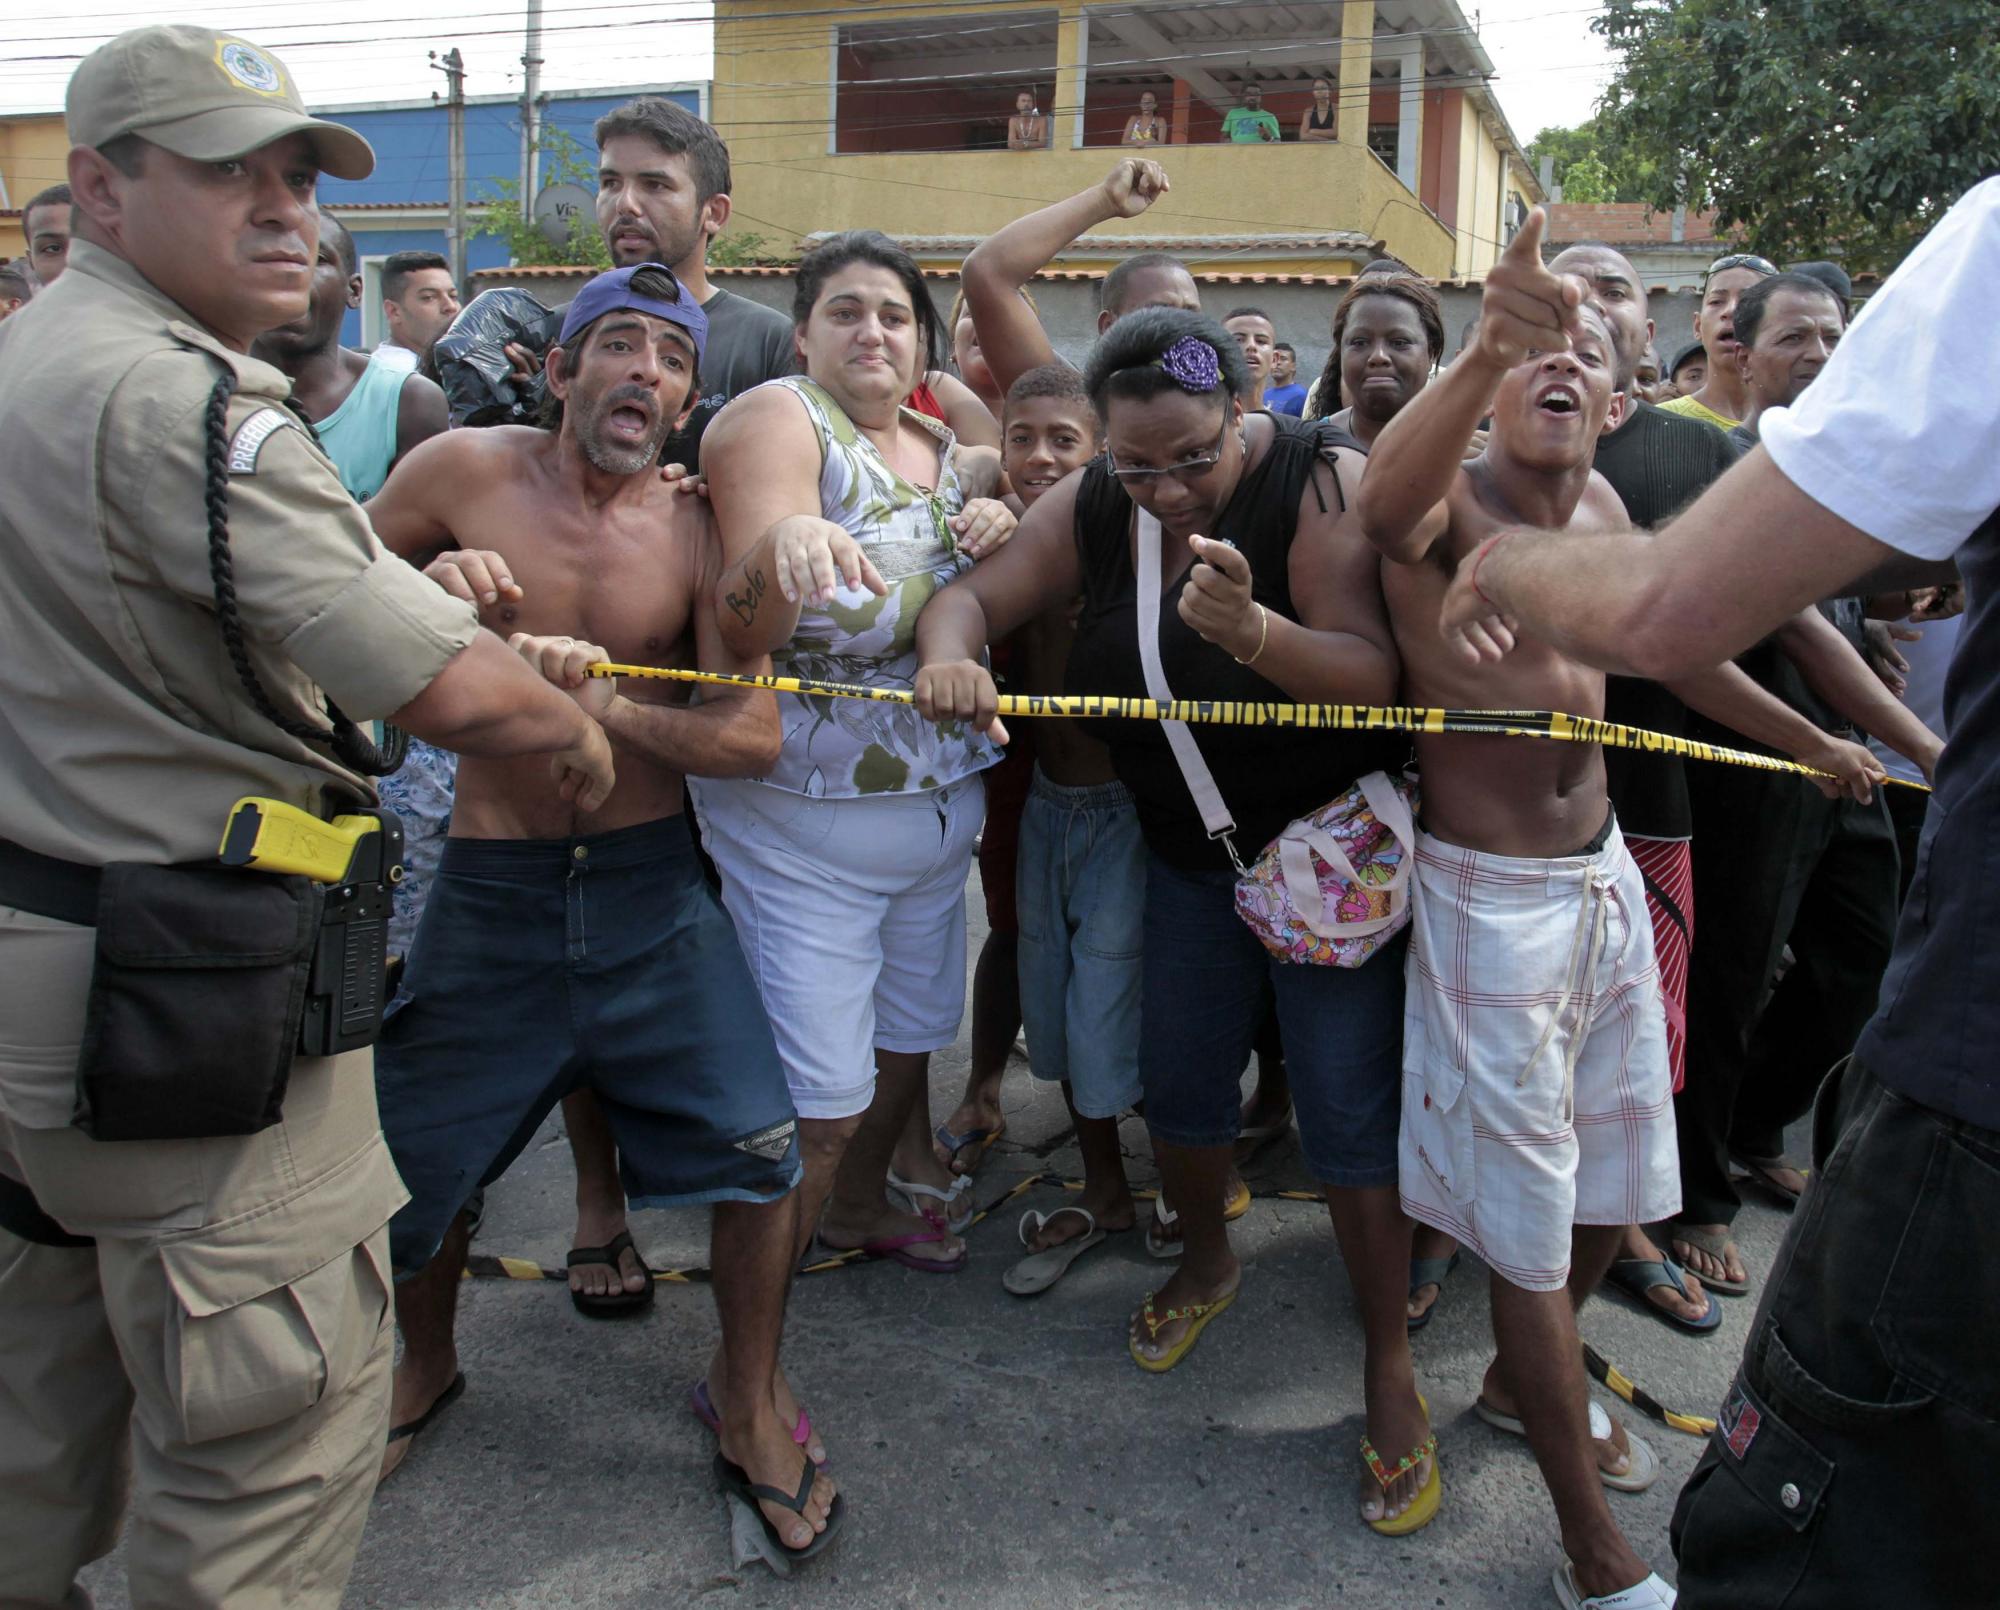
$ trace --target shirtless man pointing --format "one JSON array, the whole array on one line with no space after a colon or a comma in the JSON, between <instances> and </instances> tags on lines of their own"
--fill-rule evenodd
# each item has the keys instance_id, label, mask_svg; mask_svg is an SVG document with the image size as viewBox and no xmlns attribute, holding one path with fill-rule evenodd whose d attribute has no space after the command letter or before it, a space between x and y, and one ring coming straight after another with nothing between
<instances>
[{"instance_id":1,"label":"shirtless man pointing","mask_svg":"<svg viewBox=\"0 0 2000 1610\"><path fill-rule=\"evenodd\" d=\"M1672 1604L1671 1590L1639 1560L1613 1520L1599 1483L1642 1485L1651 1452L1611 1423L1595 1435L1572 1305L1598 1284L1628 1223L1649 1223L1675 1212L1680 1198L1664 1022L1643 883L1611 815L1600 748L1463 735L1417 737L1422 790L1406 1012L1400 1179L1404 1211L1474 1247L1493 1271L1492 1311L1499 1356L1481 1389L1480 1417L1528 1437L1553 1497L1567 1557L1555 1575L1562 1604L1637 1610ZM1590 463L1614 399L1612 333L1578 281L1558 282L1539 261L1544 216L1537 210L1487 278L1474 345L1382 429L1357 502L1365 533L1385 555L1384 587L1411 704L1602 713L1605 678L1541 642L1521 641L1497 667L1475 665L1438 630L1440 604L1454 577L1496 532L1518 523L1583 533L1625 529L1625 510ZM1490 408L1494 425L1484 453L1462 463L1462 451ZM1511 627L1495 616L1476 629L1511 643Z\"/></svg>"},{"instance_id":2,"label":"shirtless man pointing","mask_svg":"<svg viewBox=\"0 0 2000 1610\"><path fill-rule=\"evenodd\" d=\"M705 1393L720 1418L722 1483L758 1503L773 1539L794 1552L817 1551L838 1527L840 1500L809 1458L810 1427L778 1383L777 1358L796 1227L800 1165L792 1104L767 1021L729 920L705 884L681 815L685 775L756 776L775 763L781 738L775 700L761 690L709 689L698 702L583 675L595 661L690 664L730 674L769 671L726 650L711 606L720 552L705 502L679 494L656 473L660 445L696 402L706 318L669 270L650 263L599 275L571 305L546 369L561 427L451 432L414 450L368 507L383 542L464 598L602 724L621 760L619 785L585 831L530 764L463 759L449 838L377 1060L384 1131L412 1199L391 1224L405 1352L396 1373L389 1460L462 1389L451 1331L471 1191L503 1173L556 1103L574 1089L591 1089L610 1122L633 1206L714 1203L711 1261L727 1364Z\"/></svg>"}]
</instances>

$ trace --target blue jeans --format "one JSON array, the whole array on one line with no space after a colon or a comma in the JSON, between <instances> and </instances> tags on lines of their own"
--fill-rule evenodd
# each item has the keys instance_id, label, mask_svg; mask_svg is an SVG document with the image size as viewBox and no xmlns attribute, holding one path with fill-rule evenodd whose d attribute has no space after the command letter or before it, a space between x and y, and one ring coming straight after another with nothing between
<instances>
[{"instance_id":1,"label":"blue jeans","mask_svg":"<svg viewBox=\"0 0 2000 1610\"><path fill-rule=\"evenodd\" d=\"M1114 1119L1142 1098L1138 1064L1145 852L1132 795L1121 783L1076 788L1052 783L1036 770L1022 815L1017 864L1018 961L1021 1007L1035 1076L1069 1083L1076 1113L1085 1118Z\"/></svg>"},{"instance_id":2,"label":"blue jeans","mask_svg":"<svg viewBox=\"0 0 2000 1610\"><path fill-rule=\"evenodd\" d=\"M632 1207L775 1201L801 1177L794 1112L771 1031L728 918L707 886L684 826L672 818L600 834L548 840L447 839L426 915L375 1053L381 1127L411 1199L390 1221L391 1258L400 1277L428 1263L461 1206L504 1173L554 1106L574 1089L596 1094L618 1145L622 1182Z\"/></svg>"},{"instance_id":3,"label":"blue jeans","mask_svg":"<svg viewBox=\"0 0 2000 1610\"><path fill-rule=\"evenodd\" d=\"M1404 983L1404 935L1355 969L1294 964L1273 957L1235 913L1233 872L1183 872L1148 854L1144 929L1140 1065L1148 1127L1159 1140L1187 1147L1225 1146L1239 1133L1240 1076L1250 1055L1268 987L1274 993L1303 1151L1312 1177L1326 1186L1367 1188L1397 1185Z\"/></svg>"}]
</instances>

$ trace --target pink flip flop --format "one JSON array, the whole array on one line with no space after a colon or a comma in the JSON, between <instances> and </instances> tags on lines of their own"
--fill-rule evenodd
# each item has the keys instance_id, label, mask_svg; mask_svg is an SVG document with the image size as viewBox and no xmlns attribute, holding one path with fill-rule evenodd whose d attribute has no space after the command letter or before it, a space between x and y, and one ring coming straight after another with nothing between
<instances>
[{"instance_id":1,"label":"pink flip flop","mask_svg":"<svg viewBox=\"0 0 2000 1610\"><path fill-rule=\"evenodd\" d=\"M702 1379L696 1382L689 1392L689 1404L691 1411L708 1429L719 1437L722 1430L721 1417L711 1398L706 1380ZM792 1434L795 1444L802 1449L807 1448L812 1438L813 1428L807 1411L801 1406ZM815 1461L817 1468L824 1468L824 1461Z\"/></svg>"},{"instance_id":2,"label":"pink flip flop","mask_svg":"<svg viewBox=\"0 0 2000 1610\"><path fill-rule=\"evenodd\" d=\"M904 1249L917 1245L944 1243L949 1237L942 1219L926 1209L923 1215L930 1226L929 1230L865 1241L857 1250L862 1254L895 1262L904 1267L921 1273L948 1274L959 1272L968 1262L969 1250L962 1247L957 1258L947 1261L926 1259L912 1255Z\"/></svg>"}]
</instances>

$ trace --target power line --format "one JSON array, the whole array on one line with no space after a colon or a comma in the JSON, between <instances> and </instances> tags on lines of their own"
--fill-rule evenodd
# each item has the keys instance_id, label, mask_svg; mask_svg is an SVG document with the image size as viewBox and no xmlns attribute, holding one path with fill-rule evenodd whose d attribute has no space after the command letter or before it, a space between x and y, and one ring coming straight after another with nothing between
<instances>
[{"instance_id":1,"label":"power line","mask_svg":"<svg viewBox=\"0 0 2000 1610\"><path fill-rule=\"evenodd\" d=\"M424 28L415 34L374 34L358 38L270 40L272 48L290 51L334 46L426 41L448 33L460 37L511 36L521 31L517 25L469 30L438 27L454 16L423 18ZM619 28L684 27L715 23L717 15L712 9L705 14L626 21L545 23L543 34L592 32ZM765 31L754 44L737 49L709 52L713 58L753 56L822 38L825 28ZM912 0L907 5L883 7L868 14L871 24L892 11L917 12L916 22L963 8L973 15L990 16L981 0ZM1019 30L1023 22L1015 18L980 26L956 26L930 33L900 33L882 38L883 43L905 44ZM104 41L115 34L75 31L38 36L0 37L0 45L50 43L72 39ZM1470 25L1370 36L1382 39L1478 38ZM1262 37L1241 36L1217 42L1225 47L1203 54L1248 57L1273 41ZM837 6L784 13L772 20L788 24L819 18L854 19L851 7ZM1117 18L1160 13L1157 6L1135 5L1091 12L1090 22L1107 22ZM1177 15L1232 10L1238 0L1189 0L1173 9ZM0 66L80 60L86 52L0 57ZM655 11L655 0L616 0L583 9L592 11ZM1602 6L1563 8L1515 19L1521 23L1603 10ZM303 22L273 22L270 29L324 28L325 17ZM490 11L456 15L464 20L491 21ZM273 5L314 6L314 0L273 0ZM1343 36L1333 35L1307 42L1338 44ZM151 17L149 13L126 13L131 16Z\"/></svg>"}]
</instances>

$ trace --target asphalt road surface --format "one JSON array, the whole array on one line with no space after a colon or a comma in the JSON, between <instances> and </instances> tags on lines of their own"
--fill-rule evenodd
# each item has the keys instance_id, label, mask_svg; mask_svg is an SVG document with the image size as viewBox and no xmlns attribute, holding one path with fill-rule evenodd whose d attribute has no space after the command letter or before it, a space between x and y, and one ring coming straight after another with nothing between
<instances>
[{"instance_id":1,"label":"asphalt road surface","mask_svg":"<svg viewBox=\"0 0 2000 1610\"><path fill-rule=\"evenodd\" d=\"M1485 1271L1468 1255L1414 1349L1439 1436L1445 1492L1439 1520L1405 1540L1378 1538L1355 1518L1362 1391L1359 1326L1324 1208L1262 1194L1309 1185L1293 1138L1272 1146L1246 1174L1260 1198L1232 1230L1246 1269L1241 1296L1178 1369L1157 1378L1135 1369L1124 1343L1127 1318L1163 1271L1133 1234L1110 1238L1043 1297L1019 1300L1002 1289L1021 1211L1062 1201L1056 1180L1081 1174L1060 1095L1016 1058L1004 1088L1009 1133L979 1171L979 1201L997 1201L1030 1175L1048 1177L970 1230L971 1264L947 1277L872 1262L800 1279L791 1302L785 1359L826 1441L851 1512L839 1543L788 1581L732 1562L727 1513L708 1471L715 1443L685 1404L717 1336L705 1287L663 1283L649 1317L607 1324L576 1315L563 1284L480 1278L464 1289L457 1337L469 1387L379 1494L346 1601L351 1606L473 1610L548 1606L992 1610L1282 1610L1338 1604L1473 1609L1554 1604L1548 1577L1559 1556L1554 1515L1525 1443L1485 1427L1470 1411L1491 1351ZM1734 1370L1754 1299L1724 1302L1720 1331L1695 1339L1606 1296L1585 1309L1583 1334L1624 1373L1668 1406L1713 1415ZM572 1177L567 1144L553 1120L494 1191L474 1250L561 1267L572 1227ZM1610 1499L1635 1548L1671 1580L1667 1530L1675 1497L1702 1445L1592 1388L1658 1451L1664 1472L1651 1492ZM634 1235L656 1269L706 1263L704 1213L635 1214ZM1786 1219L1754 1201L1737 1227L1754 1278L1769 1270ZM934 1060L931 1107L939 1119L955 1105L966 1068L964 1035ZM116 1553L85 1576L101 1607L128 1604ZM1135 1185L1154 1180L1142 1125L1128 1119L1123 1140ZM984 928L974 881L972 954Z\"/></svg>"}]
</instances>

